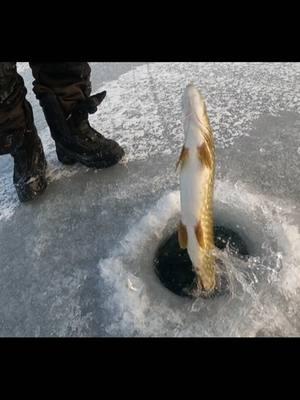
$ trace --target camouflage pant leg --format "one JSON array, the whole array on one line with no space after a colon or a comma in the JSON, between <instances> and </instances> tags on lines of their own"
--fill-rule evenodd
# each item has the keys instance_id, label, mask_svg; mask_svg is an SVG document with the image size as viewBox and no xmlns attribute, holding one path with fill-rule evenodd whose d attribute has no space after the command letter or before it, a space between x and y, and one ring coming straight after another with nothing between
<instances>
[{"instance_id":1,"label":"camouflage pant leg","mask_svg":"<svg viewBox=\"0 0 300 400\"><path fill-rule=\"evenodd\" d=\"M67 116L78 101L83 100L91 94L91 84L90 77L91 69L88 63L82 62L65 62L61 63L30 63L33 75L35 79L33 83L33 90L39 100L40 100L44 93L50 92L55 94L59 100L65 114Z\"/></svg>"},{"instance_id":2,"label":"camouflage pant leg","mask_svg":"<svg viewBox=\"0 0 300 400\"><path fill-rule=\"evenodd\" d=\"M27 92L24 83L23 79L17 72L15 62L0 62L0 154L5 154L10 152L12 147L23 135L26 129L26 119L24 109L25 97Z\"/></svg>"}]
</instances>

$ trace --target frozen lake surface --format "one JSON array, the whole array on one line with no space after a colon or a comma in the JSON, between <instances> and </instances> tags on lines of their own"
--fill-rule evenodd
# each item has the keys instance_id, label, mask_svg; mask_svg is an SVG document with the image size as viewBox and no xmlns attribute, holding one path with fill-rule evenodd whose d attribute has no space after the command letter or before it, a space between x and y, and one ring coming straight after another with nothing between
<instances>
[{"instance_id":1,"label":"frozen lake surface","mask_svg":"<svg viewBox=\"0 0 300 400\"><path fill-rule=\"evenodd\" d=\"M107 97L89 121L104 134L119 141L126 149L126 162L106 170L92 170L80 165L64 166L57 161L53 143L41 110L32 92L32 75L27 63L19 63L18 68L25 80L28 91L27 97L33 105L36 124L43 142L48 162L48 190L36 202L19 205L12 181L12 162L9 156L0 156L0 336L295 336L300 334L300 64L292 63L91 63L93 91L107 90ZM178 297L162 286L153 270L153 258L158 245L174 231L179 218L179 178L175 166L183 141L181 114L181 96L186 84L194 82L204 95L215 136L217 169L215 195L215 220L237 231L249 245L251 256L246 263L238 260L225 251L220 253L230 278L230 295L208 300L200 298L196 300Z\"/></svg>"}]
</instances>

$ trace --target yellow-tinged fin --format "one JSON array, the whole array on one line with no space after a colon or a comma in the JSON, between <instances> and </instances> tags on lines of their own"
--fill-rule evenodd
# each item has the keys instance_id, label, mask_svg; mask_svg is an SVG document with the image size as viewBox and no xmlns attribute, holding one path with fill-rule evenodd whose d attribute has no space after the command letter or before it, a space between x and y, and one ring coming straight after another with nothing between
<instances>
[{"instance_id":1,"label":"yellow-tinged fin","mask_svg":"<svg viewBox=\"0 0 300 400\"><path fill-rule=\"evenodd\" d=\"M178 238L179 244L182 250L187 248L188 240L188 236L186 226L180 221L179 227L178 230Z\"/></svg>"},{"instance_id":2,"label":"yellow-tinged fin","mask_svg":"<svg viewBox=\"0 0 300 400\"><path fill-rule=\"evenodd\" d=\"M194 229L195 229L195 234L200 247L203 249L204 247L204 243L203 232L201 224L201 221L199 221L197 225L196 225Z\"/></svg>"},{"instance_id":3,"label":"yellow-tinged fin","mask_svg":"<svg viewBox=\"0 0 300 400\"><path fill-rule=\"evenodd\" d=\"M206 166L207 168L212 169L213 165L213 162L210 150L209 151L208 145L204 142L200 147L199 145L197 149L198 151L198 156L202 164Z\"/></svg>"},{"instance_id":4,"label":"yellow-tinged fin","mask_svg":"<svg viewBox=\"0 0 300 400\"><path fill-rule=\"evenodd\" d=\"M189 149L184 147L183 145L180 156L176 164L176 170L177 170L179 165L183 166L184 162L188 159L189 153Z\"/></svg>"}]
</instances>

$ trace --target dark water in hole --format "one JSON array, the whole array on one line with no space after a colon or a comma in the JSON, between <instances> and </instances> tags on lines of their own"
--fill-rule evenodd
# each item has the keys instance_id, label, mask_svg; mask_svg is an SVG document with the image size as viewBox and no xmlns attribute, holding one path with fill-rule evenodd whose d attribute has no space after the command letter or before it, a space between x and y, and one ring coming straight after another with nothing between
<instances>
[{"instance_id":1,"label":"dark water in hole","mask_svg":"<svg viewBox=\"0 0 300 400\"><path fill-rule=\"evenodd\" d=\"M180 296L194 297L192 293L196 286L196 276L186 249L181 249L178 242L177 232L175 232L159 247L154 260L154 265L155 271L162 284L172 292ZM228 248L229 252L237 257L244 259L250 255L246 244L239 234L230 229L223 226L214 226L214 232L215 246L221 250ZM224 267L217 259L217 267L220 272L217 276L217 288L213 295L222 295L229 291L228 282Z\"/></svg>"}]
</instances>

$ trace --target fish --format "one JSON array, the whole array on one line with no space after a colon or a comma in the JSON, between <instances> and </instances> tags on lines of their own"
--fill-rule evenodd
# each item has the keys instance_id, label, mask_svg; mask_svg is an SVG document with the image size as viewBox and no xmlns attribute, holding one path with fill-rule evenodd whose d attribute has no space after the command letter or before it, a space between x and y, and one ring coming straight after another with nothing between
<instances>
[{"instance_id":1,"label":"fish","mask_svg":"<svg viewBox=\"0 0 300 400\"><path fill-rule=\"evenodd\" d=\"M176 167L180 172L180 196L181 212L178 230L178 240L181 248L186 249L193 266L197 280L197 290L209 293L214 291L216 287L216 274L214 250L214 242L213 199L215 175L215 149L213 133L207 111L205 100L201 93L192 83L185 87L182 99L184 138L184 143Z\"/></svg>"}]
</instances>

